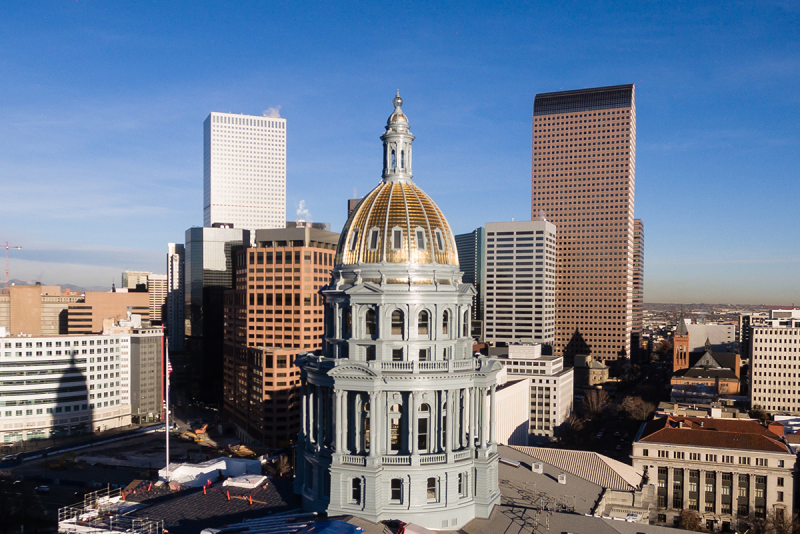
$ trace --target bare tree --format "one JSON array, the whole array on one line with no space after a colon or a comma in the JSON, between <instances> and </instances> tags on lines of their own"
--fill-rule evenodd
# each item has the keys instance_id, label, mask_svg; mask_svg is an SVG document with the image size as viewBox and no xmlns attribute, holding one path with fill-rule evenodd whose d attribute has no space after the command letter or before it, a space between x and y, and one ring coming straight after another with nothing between
<instances>
[{"instance_id":1,"label":"bare tree","mask_svg":"<svg viewBox=\"0 0 800 534\"><path fill-rule=\"evenodd\" d=\"M631 418L640 421L646 420L655 410L655 405L645 401L640 397L636 396L637 397L626 397L621 404L620 407L628 413Z\"/></svg>"},{"instance_id":2,"label":"bare tree","mask_svg":"<svg viewBox=\"0 0 800 534\"><path fill-rule=\"evenodd\" d=\"M750 418L759 420L764 425L769 419L769 415L761 406L755 405L749 410L748 414Z\"/></svg>"},{"instance_id":3,"label":"bare tree","mask_svg":"<svg viewBox=\"0 0 800 534\"><path fill-rule=\"evenodd\" d=\"M580 449L582 444L586 442L583 432L584 424L580 418L574 414L570 414L564 422L554 428L554 436L562 447L572 449Z\"/></svg>"},{"instance_id":4,"label":"bare tree","mask_svg":"<svg viewBox=\"0 0 800 534\"><path fill-rule=\"evenodd\" d=\"M605 390L597 389L587 390L581 404L588 416L592 418L603 413L610 403L610 398L608 394Z\"/></svg>"}]
</instances>

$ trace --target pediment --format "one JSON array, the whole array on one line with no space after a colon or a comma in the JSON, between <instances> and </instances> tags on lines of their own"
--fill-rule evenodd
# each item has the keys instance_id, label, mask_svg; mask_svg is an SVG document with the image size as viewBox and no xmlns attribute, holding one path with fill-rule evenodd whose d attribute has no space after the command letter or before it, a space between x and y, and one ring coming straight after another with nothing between
<instances>
[{"instance_id":1,"label":"pediment","mask_svg":"<svg viewBox=\"0 0 800 534\"><path fill-rule=\"evenodd\" d=\"M352 363L353 364L345 364L337 366L330 370L327 375L331 377L379 377L373 370L366 366Z\"/></svg>"},{"instance_id":2,"label":"pediment","mask_svg":"<svg viewBox=\"0 0 800 534\"><path fill-rule=\"evenodd\" d=\"M381 287L371 282L364 282L364 283L357 285L352 286L343 292L349 295L362 294L379 294L383 293Z\"/></svg>"}]
</instances>

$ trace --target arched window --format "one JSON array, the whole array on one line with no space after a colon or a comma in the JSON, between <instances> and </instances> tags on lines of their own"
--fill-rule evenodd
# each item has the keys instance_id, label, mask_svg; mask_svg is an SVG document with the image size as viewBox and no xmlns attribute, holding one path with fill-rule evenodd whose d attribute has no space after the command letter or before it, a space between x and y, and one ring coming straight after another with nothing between
<instances>
[{"instance_id":1,"label":"arched window","mask_svg":"<svg viewBox=\"0 0 800 534\"><path fill-rule=\"evenodd\" d=\"M389 418L390 420L390 447L391 451L396 452L400 451L402 442L401 427L401 408L400 404L393 404L390 408Z\"/></svg>"},{"instance_id":2,"label":"arched window","mask_svg":"<svg viewBox=\"0 0 800 534\"><path fill-rule=\"evenodd\" d=\"M404 151L401 151L400 167L401 169L405 167L404 162Z\"/></svg>"},{"instance_id":3,"label":"arched window","mask_svg":"<svg viewBox=\"0 0 800 534\"><path fill-rule=\"evenodd\" d=\"M399 310L393 310L391 317L391 331L392 335L396 335L403 336L403 331L404 321L403 312Z\"/></svg>"},{"instance_id":4,"label":"arched window","mask_svg":"<svg viewBox=\"0 0 800 534\"><path fill-rule=\"evenodd\" d=\"M468 337L469 335L469 327L470 323L469 318L469 313L465 311L463 318L463 337Z\"/></svg>"},{"instance_id":5,"label":"arched window","mask_svg":"<svg viewBox=\"0 0 800 534\"><path fill-rule=\"evenodd\" d=\"M375 335L377 332L377 323L376 314L374 310L368 309L365 315L365 329L367 335Z\"/></svg>"},{"instance_id":6,"label":"arched window","mask_svg":"<svg viewBox=\"0 0 800 534\"><path fill-rule=\"evenodd\" d=\"M394 148L391 152L391 168L394 169L396 168L396 156Z\"/></svg>"},{"instance_id":7,"label":"arched window","mask_svg":"<svg viewBox=\"0 0 800 534\"><path fill-rule=\"evenodd\" d=\"M352 313L349 307L343 310L343 339L349 338L351 336L352 328Z\"/></svg>"},{"instance_id":8,"label":"arched window","mask_svg":"<svg viewBox=\"0 0 800 534\"><path fill-rule=\"evenodd\" d=\"M426 403L422 403L419 408L419 412L417 422L417 435L418 443L417 441L418 450L423 453L428 452L430 424L430 406Z\"/></svg>"},{"instance_id":9,"label":"arched window","mask_svg":"<svg viewBox=\"0 0 800 534\"><path fill-rule=\"evenodd\" d=\"M436 495L437 493L436 488L437 490L436 477L429 477L427 480L427 498L428 502L434 502L437 500Z\"/></svg>"},{"instance_id":10,"label":"arched window","mask_svg":"<svg viewBox=\"0 0 800 534\"><path fill-rule=\"evenodd\" d=\"M442 334L447 335L449 331L449 313L446 309L443 313L442 320Z\"/></svg>"},{"instance_id":11,"label":"arched window","mask_svg":"<svg viewBox=\"0 0 800 534\"><path fill-rule=\"evenodd\" d=\"M429 333L429 316L428 312L423 310L419 313L418 320L418 334L427 336Z\"/></svg>"}]
</instances>

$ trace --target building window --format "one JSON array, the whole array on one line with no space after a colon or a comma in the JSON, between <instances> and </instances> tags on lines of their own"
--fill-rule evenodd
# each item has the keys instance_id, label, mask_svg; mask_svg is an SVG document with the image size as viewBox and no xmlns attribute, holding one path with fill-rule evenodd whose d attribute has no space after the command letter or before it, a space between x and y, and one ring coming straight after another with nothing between
<instances>
[{"instance_id":1,"label":"building window","mask_svg":"<svg viewBox=\"0 0 800 534\"><path fill-rule=\"evenodd\" d=\"M393 310L391 317L391 331L392 335L401 336L403 335L403 325L404 321L403 316L403 312L399 310Z\"/></svg>"},{"instance_id":2,"label":"building window","mask_svg":"<svg viewBox=\"0 0 800 534\"><path fill-rule=\"evenodd\" d=\"M396 503L402 503L402 479L391 479L390 492L390 500Z\"/></svg>"},{"instance_id":3,"label":"building window","mask_svg":"<svg viewBox=\"0 0 800 534\"><path fill-rule=\"evenodd\" d=\"M362 488L362 482L360 478L353 478L351 481L351 502L355 503L360 504L361 500Z\"/></svg>"},{"instance_id":4,"label":"building window","mask_svg":"<svg viewBox=\"0 0 800 534\"><path fill-rule=\"evenodd\" d=\"M442 334L447 335L449 331L449 313L446 309L443 313L442 318Z\"/></svg>"},{"instance_id":5,"label":"building window","mask_svg":"<svg viewBox=\"0 0 800 534\"><path fill-rule=\"evenodd\" d=\"M427 349L419 349L419 361L428 361L429 357L429 349L425 348Z\"/></svg>"},{"instance_id":6,"label":"building window","mask_svg":"<svg viewBox=\"0 0 800 534\"><path fill-rule=\"evenodd\" d=\"M429 333L429 313L423 310L419 313L418 320L418 334L427 336Z\"/></svg>"},{"instance_id":7,"label":"building window","mask_svg":"<svg viewBox=\"0 0 800 534\"><path fill-rule=\"evenodd\" d=\"M784 498L784 492L782 491L778 491L777 494L777 501L779 502L783 502Z\"/></svg>"},{"instance_id":8,"label":"building window","mask_svg":"<svg viewBox=\"0 0 800 534\"><path fill-rule=\"evenodd\" d=\"M374 346L370 346L366 347L366 360L368 361L372 361L376 360L376 347Z\"/></svg>"},{"instance_id":9,"label":"building window","mask_svg":"<svg viewBox=\"0 0 800 534\"><path fill-rule=\"evenodd\" d=\"M365 327L367 335L375 335L377 332L377 325L376 314L374 310L368 309L365 315Z\"/></svg>"},{"instance_id":10,"label":"building window","mask_svg":"<svg viewBox=\"0 0 800 534\"><path fill-rule=\"evenodd\" d=\"M425 233L422 228L416 228L415 231L416 244L417 250L422 251L426 251L426 244Z\"/></svg>"},{"instance_id":11,"label":"building window","mask_svg":"<svg viewBox=\"0 0 800 534\"><path fill-rule=\"evenodd\" d=\"M392 361L397 361L395 362L403 361L403 349L393 349L392 352Z\"/></svg>"},{"instance_id":12,"label":"building window","mask_svg":"<svg viewBox=\"0 0 800 534\"><path fill-rule=\"evenodd\" d=\"M403 243L402 229L398 227L392 229L392 249L398 251L402 249Z\"/></svg>"},{"instance_id":13,"label":"building window","mask_svg":"<svg viewBox=\"0 0 800 534\"><path fill-rule=\"evenodd\" d=\"M435 231L436 240L438 249L441 253L445 251L444 244L443 236L441 230L437 228Z\"/></svg>"},{"instance_id":14,"label":"building window","mask_svg":"<svg viewBox=\"0 0 800 534\"><path fill-rule=\"evenodd\" d=\"M358 230L357 228L353 230L353 231L351 239L350 248L351 251L355 251L357 246L358 240ZM279 255L278 258L280 257Z\"/></svg>"},{"instance_id":15,"label":"building window","mask_svg":"<svg viewBox=\"0 0 800 534\"><path fill-rule=\"evenodd\" d=\"M777 486L779 487L783 487L784 485L784 478L782 477L778 477L777 480Z\"/></svg>"},{"instance_id":16,"label":"building window","mask_svg":"<svg viewBox=\"0 0 800 534\"><path fill-rule=\"evenodd\" d=\"M427 480L427 502L437 502L437 485L435 477L429 477Z\"/></svg>"},{"instance_id":17,"label":"building window","mask_svg":"<svg viewBox=\"0 0 800 534\"><path fill-rule=\"evenodd\" d=\"M375 227L370 229L369 242L369 250L373 251L378 248L379 240L379 229Z\"/></svg>"},{"instance_id":18,"label":"building window","mask_svg":"<svg viewBox=\"0 0 800 534\"><path fill-rule=\"evenodd\" d=\"M645 457L649 456L649 450L647 449L643 449L642 452Z\"/></svg>"},{"instance_id":19,"label":"building window","mask_svg":"<svg viewBox=\"0 0 800 534\"><path fill-rule=\"evenodd\" d=\"M468 488L467 475L464 473L458 473L458 493L461 498L468 497Z\"/></svg>"},{"instance_id":20,"label":"building window","mask_svg":"<svg viewBox=\"0 0 800 534\"><path fill-rule=\"evenodd\" d=\"M418 438L418 450L423 453L428 451L429 418L430 412L430 406L427 404L422 404L419 409L417 434Z\"/></svg>"},{"instance_id":21,"label":"building window","mask_svg":"<svg viewBox=\"0 0 800 534\"><path fill-rule=\"evenodd\" d=\"M758 458L757 457L756 462L758 466L764 466L764 467L768 466L768 460L765 458Z\"/></svg>"}]
</instances>

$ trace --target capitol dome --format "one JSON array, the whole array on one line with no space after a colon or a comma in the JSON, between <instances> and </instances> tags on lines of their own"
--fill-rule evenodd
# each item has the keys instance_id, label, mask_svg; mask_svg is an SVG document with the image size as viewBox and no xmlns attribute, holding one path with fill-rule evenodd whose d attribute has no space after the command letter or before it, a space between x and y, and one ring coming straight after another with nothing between
<instances>
[{"instance_id":1,"label":"capitol dome","mask_svg":"<svg viewBox=\"0 0 800 534\"><path fill-rule=\"evenodd\" d=\"M401 109L403 102L398 93L393 102L395 108L387 122L386 131L381 137L384 147L384 160L382 182L366 196L352 212L342 231L337 249L336 265L371 264L382 263L459 265L454 237L444 216L438 206L412 181L412 144L414 137L408 129L408 119Z\"/></svg>"}]
</instances>

